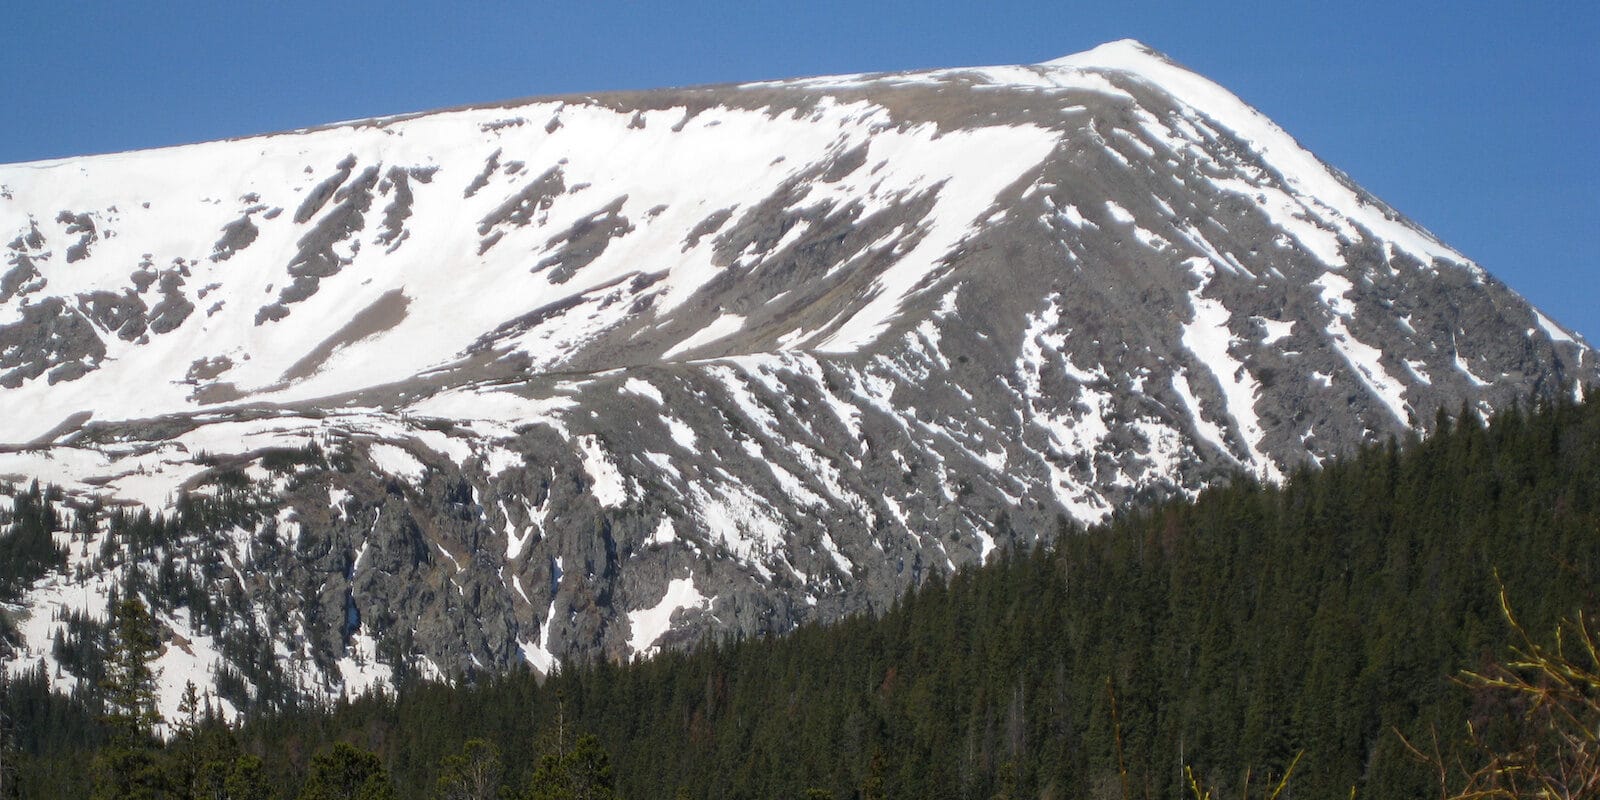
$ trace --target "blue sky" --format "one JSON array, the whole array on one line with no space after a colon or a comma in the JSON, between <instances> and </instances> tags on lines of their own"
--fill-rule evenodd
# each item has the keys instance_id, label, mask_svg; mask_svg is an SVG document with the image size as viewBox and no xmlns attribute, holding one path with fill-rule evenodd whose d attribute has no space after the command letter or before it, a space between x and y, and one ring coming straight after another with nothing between
<instances>
[{"instance_id":1,"label":"blue sky","mask_svg":"<svg viewBox=\"0 0 1600 800\"><path fill-rule=\"evenodd\" d=\"M767 2L719 3L299 2L250 3L104 2L18 3L8 12L0 69L0 163L131 149L277 130L338 120L541 94L718 82L846 72L1041 61L1125 36L1140 39L1221 83L1268 114L1314 152L1496 274L1555 318L1600 344L1600 2L1374 2L1317 3L1141 2Z\"/></svg>"}]
</instances>

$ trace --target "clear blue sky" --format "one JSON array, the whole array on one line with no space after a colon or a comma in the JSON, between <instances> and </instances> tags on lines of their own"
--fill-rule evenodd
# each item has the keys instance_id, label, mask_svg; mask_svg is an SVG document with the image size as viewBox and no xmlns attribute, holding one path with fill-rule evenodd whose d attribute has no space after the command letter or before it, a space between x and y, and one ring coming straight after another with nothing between
<instances>
[{"instance_id":1,"label":"clear blue sky","mask_svg":"<svg viewBox=\"0 0 1600 800\"><path fill-rule=\"evenodd\" d=\"M1239 3L1231 2L928 2L556 3L460 2L103 2L15 3L8 11L0 68L0 163L131 149L270 131L353 118L549 93L705 83L847 72L1041 61L1125 36L1140 39L1228 87L1279 122L1313 151L1489 269L1559 320L1600 344L1600 3L1591 0L1522 3L1454 2Z\"/></svg>"}]
</instances>

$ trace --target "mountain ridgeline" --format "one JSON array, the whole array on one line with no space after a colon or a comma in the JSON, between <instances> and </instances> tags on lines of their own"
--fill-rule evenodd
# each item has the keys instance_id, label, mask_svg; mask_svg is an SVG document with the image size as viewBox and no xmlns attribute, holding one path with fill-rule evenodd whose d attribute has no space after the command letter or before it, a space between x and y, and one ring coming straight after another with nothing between
<instances>
[{"instance_id":1,"label":"mountain ridgeline","mask_svg":"<svg viewBox=\"0 0 1600 800\"><path fill-rule=\"evenodd\" d=\"M1242 797L1248 769L1258 792L1299 757L1290 785L1294 797L1412 798L1438 796L1430 769L1408 755L1400 736L1469 760L1467 724L1489 731L1523 718L1524 708L1468 691L1450 678L1504 658L1515 643L1496 598L1501 587L1526 628L1547 643L1559 619L1600 612L1600 402L1557 401L1530 413L1512 407L1484 426L1472 411L1438 420L1432 437L1370 446L1318 469L1297 470L1281 486L1244 480L1056 536L1054 546L1004 552L990 564L934 574L884 613L802 627L784 638L724 638L620 666L604 661L542 677L522 670L465 687L413 682L391 694L294 709L167 745L158 758L175 766L191 762L204 747L259 757L263 780L288 798L305 779L313 756L342 741L376 753L401 797L429 798L467 739L483 738L505 755L495 781L521 793L540 755L576 731L597 735L620 797L1132 798L1181 796L1186 766L1220 796ZM25 784L50 788L28 796L83 796L98 730L83 705L45 725L49 682L34 673L5 687ZM1498 731L1508 749L1528 744L1515 729Z\"/></svg>"},{"instance_id":2,"label":"mountain ridgeline","mask_svg":"<svg viewBox=\"0 0 1600 800\"><path fill-rule=\"evenodd\" d=\"M57 514L20 547L4 656L10 673L36 668L62 693L95 685L84 654L118 598L143 597L160 629L160 707L172 719L190 680L232 716L424 678L472 679L525 666L538 671L671 650L731 632L753 638L887 608L909 588L1149 502L1185 496L1240 474L1272 481L1372 443L1432 427L1438 407L1489 412L1600 380L1592 349L1479 267L1365 192L1228 92L1134 42L1120 42L1045 64L851 76L526 100L136 153L0 167L0 469L19 504L46 482Z\"/></svg>"}]
</instances>

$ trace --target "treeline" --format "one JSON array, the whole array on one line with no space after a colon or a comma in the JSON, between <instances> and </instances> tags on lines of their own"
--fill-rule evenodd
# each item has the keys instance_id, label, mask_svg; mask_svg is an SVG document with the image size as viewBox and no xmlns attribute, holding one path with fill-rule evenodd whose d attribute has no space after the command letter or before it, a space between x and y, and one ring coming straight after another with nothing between
<instances>
[{"instance_id":1,"label":"treeline","mask_svg":"<svg viewBox=\"0 0 1600 800\"><path fill-rule=\"evenodd\" d=\"M611 755L623 797L800 797L812 789L834 797L1124 797L1146 797L1179 796L1186 765L1220 794L1237 796L1249 768L1258 786L1304 752L1291 786L1299 797L1415 798L1432 791L1430 775L1406 753L1399 734L1425 743L1436 730L1445 750L1461 745L1469 718L1482 723L1509 713L1475 699L1448 679L1463 669L1480 668L1505 654L1508 633L1496 601L1497 579L1531 631L1550 631L1560 617L1595 608L1600 543L1600 402L1502 412L1487 428L1471 412L1438 419L1438 433L1424 441L1386 443L1273 487L1241 480L1198 499L1130 513L1099 529L1065 533L1053 550L1007 556L985 568L935 578L882 617L807 628L779 640L717 643L627 666L600 664L563 673L541 685L527 676L510 676L464 690L417 685L394 699L365 699L333 711L259 720L241 734L261 753L311 752L342 738L382 752L405 797L428 797L438 763L470 737L486 737L507 753L512 773L563 708L567 724L595 733ZM279 785L293 786L299 768L293 759L271 759Z\"/></svg>"},{"instance_id":2,"label":"treeline","mask_svg":"<svg viewBox=\"0 0 1600 800\"><path fill-rule=\"evenodd\" d=\"M375 755L400 798L431 798L471 753L496 752L495 784L528 792L550 742L585 733L607 754L616 794L626 798L1073 798L1176 797L1186 791L1185 767L1220 796L1240 796L1248 770L1257 789L1300 757L1290 787L1300 797L1410 798L1439 795L1432 777L1401 742L1438 742L1445 760L1465 751L1467 724L1493 730L1516 712L1450 682L1463 669L1483 669L1506 654L1509 634L1497 599L1500 585L1529 631L1551 632L1560 618L1595 609L1600 560L1600 402L1504 411L1487 427L1470 412L1438 419L1438 432L1424 441L1382 444L1270 487L1242 479L1189 501L1132 511L1090 531L1063 530L1053 549L1005 555L984 568L936 576L883 615L803 628L781 639L713 642L634 664L573 667L541 683L529 674L507 675L463 688L413 683L396 694L262 715L225 734L241 753L259 757L262 783L281 797L295 797L335 743ZM60 776L49 752L39 752L23 766Z\"/></svg>"}]
</instances>

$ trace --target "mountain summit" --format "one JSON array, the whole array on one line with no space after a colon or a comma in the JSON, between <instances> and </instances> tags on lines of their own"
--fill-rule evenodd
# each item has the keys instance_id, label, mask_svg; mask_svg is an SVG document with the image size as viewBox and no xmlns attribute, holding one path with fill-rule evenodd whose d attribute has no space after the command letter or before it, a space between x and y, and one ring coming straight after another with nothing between
<instances>
[{"instance_id":1,"label":"mountain summit","mask_svg":"<svg viewBox=\"0 0 1600 800\"><path fill-rule=\"evenodd\" d=\"M408 673L440 676L653 652L720 630L759 635L883 606L913 583L1146 499L1189 493L1242 472L1269 478L1381 438L1431 426L1437 408L1491 410L1534 393L1562 392L1600 377L1592 350L1474 264L1318 160L1255 109L1144 46L1127 40L1043 64L829 77L527 100L151 151L0 167L0 399L0 474L62 486L68 566L38 578L21 598L10 664L63 663L51 640L77 615L100 619L115 586L148 593L170 642L162 657L169 714L185 679L215 690L229 709L358 690ZM168 520L155 546L128 533L141 507ZM82 678L66 667L50 671L65 688Z\"/></svg>"}]
</instances>

